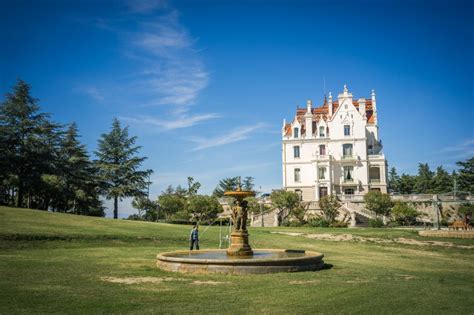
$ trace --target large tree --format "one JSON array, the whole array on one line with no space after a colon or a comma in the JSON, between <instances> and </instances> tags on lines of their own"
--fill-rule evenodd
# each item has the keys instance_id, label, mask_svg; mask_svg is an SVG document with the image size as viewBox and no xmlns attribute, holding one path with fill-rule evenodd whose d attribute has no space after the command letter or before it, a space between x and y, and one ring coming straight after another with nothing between
<instances>
[{"instance_id":1,"label":"large tree","mask_svg":"<svg viewBox=\"0 0 474 315\"><path fill-rule=\"evenodd\" d=\"M400 184L400 176L398 176L397 172L395 168L396 167L392 167L389 172L388 181L389 179L389 188L391 192L399 192Z\"/></svg>"},{"instance_id":2,"label":"large tree","mask_svg":"<svg viewBox=\"0 0 474 315\"><path fill-rule=\"evenodd\" d=\"M224 192L237 189L237 188L239 184L239 177L232 177L228 178L225 178L219 181L218 185L215 189L213 193L214 197L220 197L224 196Z\"/></svg>"},{"instance_id":3,"label":"large tree","mask_svg":"<svg viewBox=\"0 0 474 315\"><path fill-rule=\"evenodd\" d=\"M40 112L38 100L31 95L31 88L27 83L19 79L12 93L7 93L5 99L0 106L0 182L7 186L15 185L16 197L16 206L21 207L25 205L29 207L37 207L45 209L45 204L41 194L45 184L42 179L42 174L54 174L60 137L60 126L51 121L49 114Z\"/></svg>"},{"instance_id":4,"label":"large tree","mask_svg":"<svg viewBox=\"0 0 474 315\"><path fill-rule=\"evenodd\" d=\"M461 161L457 162L457 165L460 166L459 173L457 177L458 184L459 190L472 194L474 194L474 157L471 158L465 161Z\"/></svg>"},{"instance_id":5,"label":"large tree","mask_svg":"<svg viewBox=\"0 0 474 315\"><path fill-rule=\"evenodd\" d=\"M292 212L300 206L300 196L296 193L291 191L281 190L274 190L270 196L273 206L277 209L278 223L279 225L287 218L292 214Z\"/></svg>"},{"instance_id":6,"label":"large tree","mask_svg":"<svg viewBox=\"0 0 474 315\"><path fill-rule=\"evenodd\" d=\"M432 192L439 194L451 192L453 189L453 179L447 171L441 166L438 166L435 174L433 178L433 183Z\"/></svg>"},{"instance_id":7,"label":"large tree","mask_svg":"<svg viewBox=\"0 0 474 315\"><path fill-rule=\"evenodd\" d=\"M416 176L414 189L416 193L431 193L434 191L433 186L433 178L434 174L430 169L429 165L426 163L419 163L418 170L418 175Z\"/></svg>"},{"instance_id":8,"label":"large tree","mask_svg":"<svg viewBox=\"0 0 474 315\"><path fill-rule=\"evenodd\" d=\"M412 194L414 191L415 181L415 177L407 174L402 174L400 178L398 190L399 190L399 193L404 194Z\"/></svg>"},{"instance_id":9,"label":"large tree","mask_svg":"<svg viewBox=\"0 0 474 315\"><path fill-rule=\"evenodd\" d=\"M393 205L391 200L390 195L376 191L371 191L364 195L365 208L370 211L374 212L377 215L388 215L390 212L392 205Z\"/></svg>"},{"instance_id":10,"label":"large tree","mask_svg":"<svg viewBox=\"0 0 474 315\"><path fill-rule=\"evenodd\" d=\"M95 153L98 158L97 163L102 191L106 198L114 200L114 218L118 219L118 202L124 198L145 196L148 183L147 178L153 172L150 170L138 170L146 157L136 156L141 147L135 145L137 137L133 136L129 136L128 127L122 128L118 119L113 119L112 128L110 132L102 135L99 140L98 149Z\"/></svg>"},{"instance_id":11,"label":"large tree","mask_svg":"<svg viewBox=\"0 0 474 315\"><path fill-rule=\"evenodd\" d=\"M222 207L219 203L216 197L212 196L200 195L195 195L190 197L186 208L187 212L191 215L193 219L198 221L202 223L209 223L216 218L218 213L222 211Z\"/></svg>"}]
</instances>

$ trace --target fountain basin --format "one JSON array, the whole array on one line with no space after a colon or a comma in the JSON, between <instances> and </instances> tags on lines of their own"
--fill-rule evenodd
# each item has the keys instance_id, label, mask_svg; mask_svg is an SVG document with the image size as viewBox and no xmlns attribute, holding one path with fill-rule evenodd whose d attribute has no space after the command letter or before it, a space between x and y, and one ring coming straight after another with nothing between
<instances>
[{"instance_id":1,"label":"fountain basin","mask_svg":"<svg viewBox=\"0 0 474 315\"><path fill-rule=\"evenodd\" d=\"M162 269L168 271L188 273L195 273L246 274L261 274L281 272L293 272L319 270L324 266L323 258L323 254L311 251L272 249L261 249L253 250L253 256L228 256L225 249L223 250L177 251L164 253L157 255L157 266Z\"/></svg>"}]
</instances>

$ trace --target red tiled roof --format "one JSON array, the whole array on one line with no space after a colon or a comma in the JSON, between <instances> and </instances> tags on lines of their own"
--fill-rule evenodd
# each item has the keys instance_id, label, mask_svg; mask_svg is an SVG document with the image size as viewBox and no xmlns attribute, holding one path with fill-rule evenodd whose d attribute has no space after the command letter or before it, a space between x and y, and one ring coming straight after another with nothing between
<instances>
[{"instance_id":1,"label":"red tiled roof","mask_svg":"<svg viewBox=\"0 0 474 315\"><path fill-rule=\"evenodd\" d=\"M313 121L319 122L322 118L326 122L328 117L329 111L329 106L325 98L323 105L312 109ZM375 124L375 117L373 113L372 99L365 99L366 115L368 124ZM306 114L307 110L306 108L301 108L297 107L296 114L296 118L302 127L301 134L305 133L304 115ZM285 133L287 136L291 136L291 124L289 123L285 125ZM335 113L339 106L337 99L336 101L333 101L333 113ZM358 110L359 104L357 100L353 100L352 103Z\"/></svg>"}]
</instances>

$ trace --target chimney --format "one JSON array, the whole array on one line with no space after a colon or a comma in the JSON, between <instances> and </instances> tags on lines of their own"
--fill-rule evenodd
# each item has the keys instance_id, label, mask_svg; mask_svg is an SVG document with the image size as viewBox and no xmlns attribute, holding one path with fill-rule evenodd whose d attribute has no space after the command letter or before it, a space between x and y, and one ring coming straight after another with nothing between
<instances>
[{"instance_id":1,"label":"chimney","mask_svg":"<svg viewBox=\"0 0 474 315\"><path fill-rule=\"evenodd\" d=\"M333 93L329 92L329 98L328 105L329 113L329 117L332 117L333 113L333 101L332 94Z\"/></svg>"},{"instance_id":2,"label":"chimney","mask_svg":"<svg viewBox=\"0 0 474 315\"><path fill-rule=\"evenodd\" d=\"M304 136L308 139L311 139L313 135L312 124L313 117L312 112L312 102L311 100L307 100L307 111L304 117L305 117L305 126L306 132L305 130L306 136Z\"/></svg>"},{"instance_id":3,"label":"chimney","mask_svg":"<svg viewBox=\"0 0 474 315\"><path fill-rule=\"evenodd\" d=\"M359 106L359 110L360 114L364 117L365 120L366 116L366 102L365 98L359 98L358 101Z\"/></svg>"},{"instance_id":4,"label":"chimney","mask_svg":"<svg viewBox=\"0 0 474 315\"><path fill-rule=\"evenodd\" d=\"M374 120L375 124L377 124L377 113L376 100L376 96L375 91L376 90L372 89L371 96L372 102L372 106L373 110Z\"/></svg>"}]
</instances>

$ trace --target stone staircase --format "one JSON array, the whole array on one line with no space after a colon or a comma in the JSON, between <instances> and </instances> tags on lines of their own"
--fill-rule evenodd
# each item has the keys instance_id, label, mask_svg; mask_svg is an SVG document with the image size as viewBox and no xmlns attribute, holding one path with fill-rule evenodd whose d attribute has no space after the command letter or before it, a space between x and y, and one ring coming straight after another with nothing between
<instances>
[{"instance_id":1,"label":"stone staircase","mask_svg":"<svg viewBox=\"0 0 474 315\"><path fill-rule=\"evenodd\" d=\"M275 210L272 209L267 211L263 213L263 217L264 227L274 227L278 226L278 223ZM256 214L252 214L251 217L251 226L254 227L261 227L262 225L262 215L258 213Z\"/></svg>"},{"instance_id":2,"label":"stone staircase","mask_svg":"<svg viewBox=\"0 0 474 315\"><path fill-rule=\"evenodd\" d=\"M369 227L369 219L375 219L375 213L366 209L365 208L363 203L349 202L345 201L341 206L340 210L347 212L351 215L351 222L350 227Z\"/></svg>"}]
</instances>

